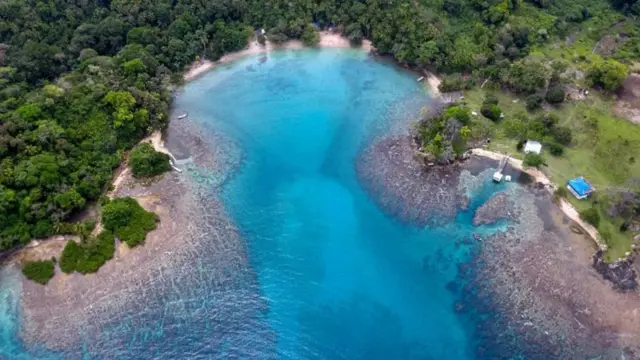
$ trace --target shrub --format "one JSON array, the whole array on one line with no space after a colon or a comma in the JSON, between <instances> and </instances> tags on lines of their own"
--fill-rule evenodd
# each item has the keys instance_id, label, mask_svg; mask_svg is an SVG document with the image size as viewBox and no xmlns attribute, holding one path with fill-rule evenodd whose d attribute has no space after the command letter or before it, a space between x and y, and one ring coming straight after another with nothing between
<instances>
[{"instance_id":1,"label":"shrub","mask_svg":"<svg viewBox=\"0 0 640 360\"><path fill-rule=\"evenodd\" d=\"M537 93L527 96L527 97L525 101L526 105L526 108L531 111L537 109L542 105L543 99L542 95L541 95Z\"/></svg>"},{"instance_id":2,"label":"shrub","mask_svg":"<svg viewBox=\"0 0 640 360\"><path fill-rule=\"evenodd\" d=\"M61 255L59 264L62 271L66 273L71 273L75 271L78 263L84 254L83 250L75 241L71 240L65 246Z\"/></svg>"},{"instance_id":3,"label":"shrub","mask_svg":"<svg viewBox=\"0 0 640 360\"><path fill-rule=\"evenodd\" d=\"M550 75L549 69L540 61L532 59L527 59L515 62L510 65L508 72L508 83L511 89L519 93L526 93L531 94L545 88Z\"/></svg>"},{"instance_id":4,"label":"shrub","mask_svg":"<svg viewBox=\"0 0 640 360\"><path fill-rule=\"evenodd\" d=\"M489 119L493 121L498 121L502 112L500 108L497 105L489 103L484 103L481 109L481 111L482 115Z\"/></svg>"},{"instance_id":5,"label":"shrub","mask_svg":"<svg viewBox=\"0 0 640 360\"><path fill-rule=\"evenodd\" d=\"M594 86L598 86L608 91L614 91L619 88L627 77L629 71L627 66L615 60L611 59L604 60L599 57L596 57L587 71L587 78Z\"/></svg>"},{"instance_id":6,"label":"shrub","mask_svg":"<svg viewBox=\"0 0 640 360\"><path fill-rule=\"evenodd\" d=\"M130 247L134 247L143 242L147 233L156 228L157 217L153 212L148 212L141 207L135 199L128 197L114 199L102 209L102 221L105 229L113 231L116 236Z\"/></svg>"},{"instance_id":7,"label":"shrub","mask_svg":"<svg viewBox=\"0 0 640 360\"><path fill-rule=\"evenodd\" d=\"M554 195L558 198L566 198L568 195L568 191L566 187L560 187L555 190Z\"/></svg>"},{"instance_id":8,"label":"shrub","mask_svg":"<svg viewBox=\"0 0 640 360\"><path fill-rule=\"evenodd\" d=\"M55 275L55 270L53 262L50 260L46 260L44 261L37 261L27 262L23 265L22 271L25 277L42 285L46 285L51 278Z\"/></svg>"},{"instance_id":9,"label":"shrub","mask_svg":"<svg viewBox=\"0 0 640 360\"><path fill-rule=\"evenodd\" d=\"M556 156L562 156L564 152L564 148L560 145L552 142L553 143L548 143L546 144L548 148L551 155Z\"/></svg>"},{"instance_id":10,"label":"shrub","mask_svg":"<svg viewBox=\"0 0 640 360\"><path fill-rule=\"evenodd\" d=\"M304 45L309 46L317 46L320 40L320 37L318 31L316 27L310 24L305 27L305 28L301 37L301 39Z\"/></svg>"},{"instance_id":11,"label":"shrub","mask_svg":"<svg viewBox=\"0 0 640 360\"><path fill-rule=\"evenodd\" d=\"M565 99L565 92L562 86L560 85L554 85L549 88L546 94L545 98L549 103L556 104L562 103Z\"/></svg>"},{"instance_id":12,"label":"shrub","mask_svg":"<svg viewBox=\"0 0 640 360\"><path fill-rule=\"evenodd\" d=\"M541 155L533 153L529 153L524 156L523 164L526 166L531 167L538 167L544 164L544 160Z\"/></svg>"},{"instance_id":13,"label":"shrub","mask_svg":"<svg viewBox=\"0 0 640 360\"><path fill-rule=\"evenodd\" d=\"M470 122L471 118L468 109L458 106L450 106L452 107L447 108L444 114L446 120L447 119L454 118L461 122L461 123L466 125Z\"/></svg>"},{"instance_id":14,"label":"shrub","mask_svg":"<svg viewBox=\"0 0 640 360\"><path fill-rule=\"evenodd\" d=\"M109 231L103 231L94 239L82 244L78 244L74 241L69 241L65 247L61 256L60 263L61 269L66 273L71 273L75 271L84 274L97 272L108 260L112 259L115 251L115 239L113 233Z\"/></svg>"},{"instance_id":15,"label":"shrub","mask_svg":"<svg viewBox=\"0 0 640 360\"><path fill-rule=\"evenodd\" d=\"M570 144L572 140L572 133L570 129L566 127L559 126L555 126L551 131L551 134L554 140L558 143L566 146Z\"/></svg>"},{"instance_id":16,"label":"shrub","mask_svg":"<svg viewBox=\"0 0 640 360\"><path fill-rule=\"evenodd\" d=\"M592 207L592 208L587 209L579 212L581 218L588 223L594 226L594 227L598 227L598 226L600 222L600 217L599 213L597 209Z\"/></svg>"},{"instance_id":17,"label":"shrub","mask_svg":"<svg viewBox=\"0 0 640 360\"><path fill-rule=\"evenodd\" d=\"M455 74L451 75L446 75L441 78L441 82L438 88L441 92L448 92L458 91L465 90L469 90L474 87L474 83L472 79L465 80L460 74Z\"/></svg>"},{"instance_id":18,"label":"shrub","mask_svg":"<svg viewBox=\"0 0 640 360\"><path fill-rule=\"evenodd\" d=\"M166 154L155 151L151 145L147 143L142 143L134 148L131 153L129 161L134 177L138 178L143 177L150 177L158 175L171 169L170 161L170 157Z\"/></svg>"}]
</instances>

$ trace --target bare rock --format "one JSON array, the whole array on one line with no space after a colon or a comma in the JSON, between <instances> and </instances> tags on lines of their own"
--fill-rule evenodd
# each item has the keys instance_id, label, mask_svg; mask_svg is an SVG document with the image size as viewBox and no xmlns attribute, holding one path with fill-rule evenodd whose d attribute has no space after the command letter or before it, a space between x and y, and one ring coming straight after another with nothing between
<instances>
[{"instance_id":1,"label":"bare rock","mask_svg":"<svg viewBox=\"0 0 640 360\"><path fill-rule=\"evenodd\" d=\"M637 280L637 272L633 265L633 258L628 259L616 262L610 264L605 262L603 258L603 250L599 250L593 257L593 268L607 280L613 283L615 289L621 291L627 291L634 290L638 287Z\"/></svg>"}]
</instances>

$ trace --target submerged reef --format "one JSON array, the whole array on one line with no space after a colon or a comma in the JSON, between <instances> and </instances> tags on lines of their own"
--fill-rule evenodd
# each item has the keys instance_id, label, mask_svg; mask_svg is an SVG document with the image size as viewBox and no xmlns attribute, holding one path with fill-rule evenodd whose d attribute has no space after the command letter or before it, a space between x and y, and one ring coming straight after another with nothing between
<instances>
[{"instance_id":1,"label":"submerged reef","mask_svg":"<svg viewBox=\"0 0 640 360\"><path fill-rule=\"evenodd\" d=\"M446 287L459 297L453 308L459 316L474 324L475 356L479 359L509 359L520 356L527 359L640 359L640 294L631 280L632 267L621 265L614 271L608 269L608 274L615 273L626 292L619 292L595 270L609 265L591 259L596 249L591 240L570 230L570 222L555 204L548 191L534 183L508 184L505 190L488 199L484 204L474 204L471 195L490 179L492 169L478 169L483 160L474 157L460 165L447 168L424 166L421 159L416 159L409 140L398 137L384 139L364 150L358 160L359 177L374 199L388 214L416 226L438 226L437 217L449 219L461 212L474 211L473 225L482 227L506 219L508 225L477 241L464 242L471 254L467 262L459 265L457 279Z\"/></svg>"},{"instance_id":2,"label":"submerged reef","mask_svg":"<svg viewBox=\"0 0 640 360\"><path fill-rule=\"evenodd\" d=\"M476 210L473 222L473 226L486 225L491 225L501 220L512 219L515 215L515 213L512 214L514 208L509 197L506 193L497 193Z\"/></svg>"},{"instance_id":3,"label":"submerged reef","mask_svg":"<svg viewBox=\"0 0 640 360\"><path fill-rule=\"evenodd\" d=\"M443 224L454 218L459 207L463 207L468 200L465 195L458 192L457 187L460 171L453 167L436 167L426 170L423 164L417 157L412 140L409 136L399 136L384 139L365 149L360 155L356 162L356 169L358 177L362 185L386 213L418 227Z\"/></svg>"}]
</instances>

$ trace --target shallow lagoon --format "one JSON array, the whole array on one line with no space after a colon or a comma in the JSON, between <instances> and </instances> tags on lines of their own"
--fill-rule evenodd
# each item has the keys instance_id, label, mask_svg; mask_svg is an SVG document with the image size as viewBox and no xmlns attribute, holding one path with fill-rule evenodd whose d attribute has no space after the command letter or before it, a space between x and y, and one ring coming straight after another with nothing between
<instances>
[{"instance_id":1,"label":"shallow lagoon","mask_svg":"<svg viewBox=\"0 0 640 360\"><path fill-rule=\"evenodd\" d=\"M386 216L362 189L355 172L355 162L360 151L384 135L406 130L424 105L429 104L429 95L411 74L352 50L299 50L272 53L267 57L250 57L215 70L189 85L176 97L176 109L189 111L189 119L205 129L202 138L206 141L220 135L234 143L242 154L242 161L219 193L223 204L245 242L251 276L239 276L233 281L245 283L218 290L206 282L215 277L202 276L187 289L164 293L155 289L153 301L145 302L143 315L126 314L103 323L104 340L87 340L73 349L93 358L174 358L182 355L197 358L360 359L475 359L474 323L455 312L456 295L447 288L458 276L458 265L466 262L475 246L458 246L474 232L471 222L472 210L499 188L486 185L474 194L470 211L460 213L455 221L438 228L417 228ZM65 357L66 351L51 353L33 346L25 351L17 333L20 312L13 295L20 287L7 280L16 274L2 278L3 320L0 357L15 358ZM197 255L198 272L222 271L207 251ZM238 307L225 301L246 302L242 307L259 309L248 323ZM256 294L261 304L250 304L248 294ZM183 176L199 177L198 171L187 171ZM144 325L161 316L162 324ZM199 313L198 317L184 313L192 310ZM260 343L253 351L236 347L251 347Z\"/></svg>"},{"instance_id":2,"label":"shallow lagoon","mask_svg":"<svg viewBox=\"0 0 640 360\"><path fill-rule=\"evenodd\" d=\"M454 312L454 298L444 287L456 277L456 263L466 261L466 251L455 247L456 240L471 236L470 216L460 216L457 222L440 229L417 229L386 217L363 191L355 176L354 163L359 151L383 134L406 128L430 97L410 73L380 63L359 52L348 50L280 52L265 62L250 58L214 72L187 87L177 101L177 107L189 110L194 119L232 137L244 151L245 163L224 191L225 202L248 244L250 261L257 275L261 293L267 300L269 309L268 323L277 333L277 352L281 358L341 358L396 359L405 358L464 359L470 357L468 332Z\"/></svg>"}]
</instances>

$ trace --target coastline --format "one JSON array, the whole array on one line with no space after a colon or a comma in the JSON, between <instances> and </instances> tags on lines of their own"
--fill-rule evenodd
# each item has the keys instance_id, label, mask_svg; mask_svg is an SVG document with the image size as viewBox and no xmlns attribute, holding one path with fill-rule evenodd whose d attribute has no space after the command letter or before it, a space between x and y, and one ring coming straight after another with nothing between
<instances>
[{"instance_id":1,"label":"coastline","mask_svg":"<svg viewBox=\"0 0 640 360\"><path fill-rule=\"evenodd\" d=\"M577 209L564 198L559 198L558 204L561 211L570 219L580 226L585 233L592 239L601 250L606 251L608 246L602 241L598 231L595 227L582 220ZM557 185L552 182L542 171L534 168L529 168L524 166L522 160L516 159L509 157L509 164L515 168L530 175L538 183L543 184L548 191L552 193L557 189ZM471 153L475 155L488 158L499 161L507 155L479 148L471 149Z\"/></svg>"},{"instance_id":2,"label":"coastline","mask_svg":"<svg viewBox=\"0 0 640 360\"><path fill-rule=\"evenodd\" d=\"M141 267L150 266L150 276L141 276L128 272L124 274L130 282L150 282L153 286L149 287L159 289L164 283L158 280L169 276L172 280L171 283L179 283L185 279L172 277L172 272L182 268L192 267L194 263L200 264L192 254L199 252L206 251L206 248L199 248L195 247L196 241L186 241L189 248L189 254L184 255L184 262L175 267L170 263L178 258L182 260L182 255L178 256L169 256L167 252L179 251L180 247L184 245L179 240L180 231L185 231L182 235L186 234L194 236L202 236L193 230L194 225L184 219L187 216L182 217L181 212L194 205L200 203L201 206L210 202L212 199L205 199L201 202L189 202L188 204L174 203L171 201L165 202L165 197L175 198L183 197L194 190L189 186L184 186L183 181L173 173L164 174L165 178L171 176L172 179L165 179L160 181L172 181L163 186L154 189L125 189L130 185L136 187L134 182L130 182L130 172L126 166L126 162L123 162L121 169L115 176L114 184L119 179L116 190L113 193L124 191L132 196L136 197L145 208L156 208L160 210L159 214L164 222L165 225L154 234L159 238L148 243L147 248L152 247L152 252L142 248L144 254L135 254L138 252L125 252L126 248L118 250L118 260L119 267L110 268L107 272L115 272L114 276L104 279L105 283L98 283L99 285L108 287L113 285L114 292L120 296L125 295L132 296L134 292L140 292L140 288L129 291L127 289L119 290L117 286L112 284L118 280L116 271L120 271L120 277L124 268L128 271L135 270L136 266ZM98 286L93 287L100 289L101 294L99 298L90 293L92 286L82 286L83 279L72 277L66 279L68 288L59 287L58 291L68 291L72 293L78 293L78 289L84 290L90 299L90 306L78 309L93 314L98 323L105 318L109 318L111 314L110 310L112 306L117 306L119 311L131 311L127 303L109 304L104 304L108 301L102 298L110 297L109 291L105 291ZM583 319L581 311L588 312L594 311L595 315L594 317L598 319L602 318L607 319L607 313L600 311L600 308L592 309L590 302L585 305L579 303L571 306L580 309L572 314L576 314L575 321L582 329L586 323L589 330L593 325L587 320ZM548 186L553 186L550 180L542 173L534 169L526 169L522 166L522 162L518 160L512 159L511 163L513 167L518 169L530 175L538 181L540 179L546 179ZM161 132L157 131L141 141L151 141L155 149L162 152L168 151L164 145ZM536 326L543 328L538 322L529 317L525 318L523 314L517 314L521 317L518 323L522 326L520 329ZM499 160L504 155L482 149L473 149L479 152L475 154L484 158ZM516 258L531 266L531 274L537 274L541 270L536 270L541 263L529 260L532 256ZM598 293L594 288L591 296L565 296L565 298L570 300L573 298L597 299ZM173 147L170 133L173 129L168 129L167 144L174 152L180 158L180 152ZM156 266L153 264L145 265L152 260L145 259L152 256L161 257L161 264ZM139 324L148 322L150 319L141 316L141 318L128 326L135 326ZM621 326L620 333L633 332L634 328L627 324L626 327ZM33 290L38 285L30 284L25 287L32 290L31 296L34 297L41 295ZM564 273L572 277L574 273L582 272L583 268L574 268L573 271L565 271ZM192 308L188 308L191 313L202 316L202 309ZM70 313L75 316L68 320L76 321L81 311L75 310ZM173 128L184 127L184 122L173 121ZM576 247L581 246L580 240L587 245L591 243L578 238L575 243ZM570 289L575 283L580 284L582 281L566 281ZM545 266L545 271L560 269L559 267L551 266ZM631 319L635 318L635 313L627 313L621 314ZM595 339L605 338L609 338L607 333L600 335L599 332ZM44 301L31 303L43 307L47 305ZM100 277L104 278L105 274L93 275L95 282ZM206 276L210 271L204 271L196 274L199 276ZM45 326L45 330L55 331L55 326ZM158 326L161 332L164 324L164 317ZM560 309L565 310L556 304L553 304L553 310ZM62 318L56 318L53 322L60 322L67 319ZM144 313L144 308L133 308L141 313ZM495 263L498 256L491 258L490 263ZM93 329L91 325L85 325L94 331L103 331L100 329ZM220 246L217 250L223 252L226 246ZM615 297L609 302L620 301L619 297ZM512 259L515 257L509 256L500 256L505 259ZM203 237L211 238L211 234L205 233ZM151 303L155 306L159 306L152 298ZM546 186L541 192L548 190L553 191ZM150 300L145 298L145 301L135 300L141 303ZM530 251L523 251L523 253L529 255ZM499 243L501 239L496 239L495 243ZM540 178L532 173L539 173ZM44 291L44 290L38 288L37 292ZM167 226L167 222L171 222L171 226ZM549 275L549 283L553 277ZM598 290L602 290L602 287L597 287ZM113 299L113 301L121 301L118 299ZM200 163L205 163L204 161L197 161ZM585 252L579 252L581 256ZM416 184L422 187L421 183ZM527 215L522 218L529 218ZM191 216L196 215L191 212ZM177 249L172 249L173 245ZM229 309L230 312L235 309ZM195 188L198 186L191 185ZM586 279L592 281L594 279ZM542 283L546 283L543 279ZM94 336L92 332L90 336ZM194 146L189 146L190 149ZM209 160L206 163L210 164ZM589 257L590 254L584 257ZM632 338L629 341L636 339ZM545 246L548 244L541 244ZM236 301L239 299L232 299Z\"/></svg>"},{"instance_id":3,"label":"coastline","mask_svg":"<svg viewBox=\"0 0 640 360\"><path fill-rule=\"evenodd\" d=\"M262 54L267 54L275 50L290 49L301 49L305 47L300 40L290 40L282 44L274 44L268 41L263 45L259 44L255 39L251 39L246 49L226 54L217 61L206 60L201 60L193 63L183 76L185 82L193 81L219 65L235 61L246 56ZM316 48L352 48L349 40L340 34L327 31L319 31L320 40ZM352 47L363 51L370 52L373 48L371 41L365 39L360 47Z\"/></svg>"}]
</instances>

